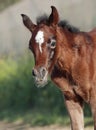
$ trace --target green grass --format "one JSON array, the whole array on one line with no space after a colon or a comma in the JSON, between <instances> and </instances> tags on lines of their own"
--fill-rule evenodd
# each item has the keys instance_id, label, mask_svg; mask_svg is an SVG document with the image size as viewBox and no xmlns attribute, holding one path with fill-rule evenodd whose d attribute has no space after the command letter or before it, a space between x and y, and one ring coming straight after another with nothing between
<instances>
[{"instance_id":1,"label":"green grass","mask_svg":"<svg viewBox=\"0 0 96 130\"><path fill-rule=\"evenodd\" d=\"M10 76L15 76L16 74L17 69L17 65L16 62L11 59L3 60L2 58L0 61L0 82L1 82L6 79L10 79L12 77Z\"/></svg>"},{"instance_id":2,"label":"green grass","mask_svg":"<svg viewBox=\"0 0 96 130\"><path fill-rule=\"evenodd\" d=\"M30 124L32 126L38 126L36 125L41 126L53 124L61 124L68 125L69 123L69 118L66 116L63 117L55 113L50 112L50 113L47 111L39 111L38 109L36 110L37 109L33 110L27 110L29 109L21 111L20 109L20 111L11 109L7 110L9 109L5 110L4 110L0 112L0 120L2 120L8 122L15 122L19 120L23 123L26 124Z\"/></svg>"},{"instance_id":3,"label":"green grass","mask_svg":"<svg viewBox=\"0 0 96 130\"><path fill-rule=\"evenodd\" d=\"M64 126L69 126L70 124L70 120L68 115L64 116L56 114L57 113L51 113L50 111L50 113L46 111L39 111L38 109L36 110L37 109L33 110L28 110L28 109L23 111L11 110L12 109L8 110L9 109L5 110L4 112L4 110L0 112L0 120L7 122L14 122L18 121L22 123L23 124L30 124L30 126L43 126L47 125L56 124ZM85 117L85 127L93 126L93 122L92 118L88 117Z\"/></svg>"},{"instance_id":4,"label":"green grass","mask_svg":"<svg viewBox=\"0 0 96 130\"><path fill-rule=\"evenodd\" d=\"M92 117L85 117L85 127L91 126L95 125L93 123L93 121Z\"/></svg>"}]
</instances>

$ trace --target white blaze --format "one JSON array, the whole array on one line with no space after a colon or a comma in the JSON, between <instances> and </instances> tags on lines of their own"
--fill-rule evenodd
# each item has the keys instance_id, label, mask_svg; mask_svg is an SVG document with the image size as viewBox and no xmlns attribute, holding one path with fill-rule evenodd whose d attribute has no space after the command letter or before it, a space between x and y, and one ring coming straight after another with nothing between
<instances>
[{"instance_id":1,"label":"white blaze","mask_svg":"<svg viewBox=\"0 0 96 130\"><path fill-rule=\"evenodd\" d=\"M41 47L44 42L44 35L43 31L38 31L38 32L35 38L37 44L38 43L39 44L39 48L41 53L42 53L42 47Z\"/></svg>"}]
</instances>

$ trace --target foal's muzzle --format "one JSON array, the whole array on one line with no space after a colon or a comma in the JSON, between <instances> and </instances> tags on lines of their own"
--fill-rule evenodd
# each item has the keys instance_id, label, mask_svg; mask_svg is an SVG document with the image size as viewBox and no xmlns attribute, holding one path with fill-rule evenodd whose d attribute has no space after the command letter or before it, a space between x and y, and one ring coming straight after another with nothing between
<instances>
[{"instance_id":1,"label":"foal's muzzle","mask_svg":"<svg viewBox=\"0 0 96 130\"><path fill-rule=\"evenodd\" d=\"M44 67L40 67L36 69L35 68L32 70L32 74L35 80L35 83L37 87L43 87L47 84L48 78L48 72L46 68Z\"/></svg>"}]
</instances>

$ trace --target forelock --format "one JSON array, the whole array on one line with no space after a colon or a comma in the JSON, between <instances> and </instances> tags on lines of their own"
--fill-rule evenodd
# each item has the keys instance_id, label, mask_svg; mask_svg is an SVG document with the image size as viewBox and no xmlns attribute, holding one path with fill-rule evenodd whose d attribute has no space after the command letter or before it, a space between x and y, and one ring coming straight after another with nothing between
<instances>
[{"instance_id":1,"label":"forelock","mask_svg":"<svg viewBox=\"0 0 96 130\"><path fill-rule=\"evenodd\" d=\"M48 25L48 17L45 13L44 15L40 16L37 17L36 21L37 25L41 24L45 24Z\"/></svg>"}]
</instances>

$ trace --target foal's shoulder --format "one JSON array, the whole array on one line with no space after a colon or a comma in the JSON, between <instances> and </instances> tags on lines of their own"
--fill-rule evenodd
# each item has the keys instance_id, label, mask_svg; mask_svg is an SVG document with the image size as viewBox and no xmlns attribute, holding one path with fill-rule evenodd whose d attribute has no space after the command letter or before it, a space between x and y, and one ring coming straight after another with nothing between
<instances>
[{"instance_id":1,"label":"foal's shoulder","mask_svg":"<svg viewBox=\"0 0 96 130\"><path fill-rule=\"evenodd\" d=\"M76 45L79 47L83 45L92 45L93 44L93 40L91 36L88 32L79 32L79 33L75 35L74 40Z\"/></svg>"}]
</instances>

